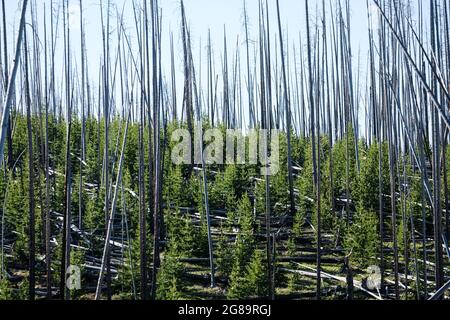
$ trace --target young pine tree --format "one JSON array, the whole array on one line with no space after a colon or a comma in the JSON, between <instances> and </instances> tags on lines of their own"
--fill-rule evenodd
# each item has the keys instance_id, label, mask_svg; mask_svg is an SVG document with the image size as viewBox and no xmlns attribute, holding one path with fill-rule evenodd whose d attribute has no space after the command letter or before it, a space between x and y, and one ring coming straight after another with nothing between
<instances>
[{"instance_id":1,"label":"young pine tree","mask_svg":"<svg viewBox=\"0 0 450 320\"><path fill-rule=\"evenodd\" d=\"M348 254L352 253L350 258L352 265L358 265L364 268L377 263L378 252L379 248L378 241L378 219L376 214L371 211L359 211L354 217L352 225L349 228L344 238L344 246Z\"/></svg>"}]
</instances>

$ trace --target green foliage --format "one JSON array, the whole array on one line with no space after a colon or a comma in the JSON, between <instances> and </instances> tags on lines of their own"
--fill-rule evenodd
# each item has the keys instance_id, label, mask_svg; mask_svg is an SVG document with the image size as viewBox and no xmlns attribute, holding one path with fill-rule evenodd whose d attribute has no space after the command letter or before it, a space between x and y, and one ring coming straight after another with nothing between
<instances>
[{"instance_id":1,"label":"green foliage","mask_svg":"<svg viewBox=\"0 0 450 320\"><path fill-rule=\"evenodd\" d=\"M248 284L248 292L250 293L250 297L257 297L259 298L266 297L268 293L267 273L266 262L264 259L264 255L263 251L259 250L255 250L252 258L249 264L246 269L247 278Z\"/></svg>"},{"instance_id":2,"label":"green foliage","mask_svg":"<svg viewBox=\"0 0 450 320\"><path fill-rule=\"evenodd\" d=\"M86 211L84 219L84 224L86 229L91 231L92 233L103 232L105 228L105 221L104 200L105 190L102 188L100 193L88 198L86 205Z\"/></svg>"},{"instance_id":3,"label":"green foliage","mask_svg":"<svg viewBox=\"0 0 450 320\"><path fill-rule=\"evenodd\" d=\"M130 248L129 250L125 250L124 255L124 263L119 267L118 281L115 287L121 292L121 296L126 299L130 300L135 297L136 292L140 277L139 278L140 268L140 260L139 253L140 255L139 245L138 241L131 239Z\"/></svg>"},{"instance_id":4,"label":"green foliage","mask_svg":"<svg viewBox=\"0 0 450 320\"><path fill-rule=\"evenodd\" d=\"M208 253L207 230L203 222L199 228L197 228L192 219L187 215L183 215L178 211L174 212L170 211L166 211L167 230L169 242L168 247L169 250L173 255L189 257L193 256L202 257Z\"/></svg>"},{"instance_id":5,"label":"green foliage","mask_svg":"<svg viewBox=\"0 0 450 320\"><path fill-rule=\"evenodd\" d=\"M121 291L123 296L128 299L134 298L138 293L137 291L140 286L141 273L140 266L141 262L140 255L139 230L139 227L140 226L136 225L136 229L132 230L136 237L131 238L130 248L124 252L124 263L119 269L119 278L117 284ZM146 253L147 257L150 257L152 253L152 241L147 241ZM147 260L147 271L150 267L150 261ZM151 239L149 232L147 235L147 239Z\"/></svg>"},{"instance_id":6,"label":"green foliage","mask_svg":"<svg viewBox=\"0 0 450 320\"><path fill-rule=\"evenodd\" d=\"M268 293L267 276L267 271L264 260L264 256L263 251L255 250L250 261L243 272L239 272L237 267L233 269L230 280L230 285L227 296L230 300L254 298L266 298Z\"/></svg>"},{"instance_id":7,"label":"green foliage","mask_svg":"<svg viewBox=\"0 0 450 320\"><path fill-rule=\"evenodd\" d=\"M230 277L230 285L227 297L230 299L238 299L254 297L264 297L267 291L267 275L263 258L263 254L255 248L254 227L254 221L250 202L247 196L244 196L238 204L237 214L239 219L239 231L234 248L233 261Z\"/></svg>"},{"instance_id":8,"label":"green foliage","mask_svg":"<svg viewBox=\"0 0 450 320\"><path fill-rule=\"evenodd\" d=\"M299 190L299 205L300 209L295 220L296 220L296 227L299 231L303 223L303 219L307 217L312 211L315 197L314 190L313 168L312 151L312 147L310 143L306 149L306 153L301 174L297 182L297 186Z\"/></svg>"},{"instance_id":9,"label":"green foliage","mask_svg":"<svg viewBox=\"0 0 450 320\"><path fill-rule=\"evenodd\" d=\"M208 165L207 175L210 210L216 215L225 215L227 221L220 226L220 235L214 234L214 249L218 277L226 283L226 295L228 299L263 298L267 297L267 261L262 249L263 237L257 237L266 208L266 185L257 165ZM380 243L378 231L379 163L379 144L368 146L359 141L360 173L357 169L354 134L351 130L348 136L340 140L330 149L328 137L321 137L320 162L321 184L320 193L322 231L340 240L333 243L343 244L355 267L364 268L371 264L377 264ZM158 299L178 300L187 298L188 286L193 284L183 276L187 263L180 263L178 258L209 257L204 190L203 173L188 166L173 166L169 155L174 143L169 139L164 155L164 178L162 192L163 196L164 220L162 246L162 266L157 279ZM102 178L105 142L103 121L88 119L86 123L86 164L82 165L83 183L83 237L73 233L73 244L88 247L88 251L72 250L71 263L80 266L84 265L85 253L99 258L104 244L105 215L104 204L106 191ZM131 123L125 150L122 187L117 206L116 219L127 213L128 236L116 227L114 234L115 239L122 236L127 240L123 250L124 261L118 268L118 279L113 280L113 292L127 299L137 297L140 279L138 155L139 126ZM0 203L3 202L6 186L10 189L5 204L5 231L8 239L12 239L12 256L7 259L5 268L27 270L29 256L28 239L29 225L27 139L26 122L24 117L18 115L15 123L13 153L17 165L14 171L0 175ZM290 236L286 239L278 240L289 256L298 256L299 238L311 235L312 226L317 227L317 204L314 184L311 140L292 134L292 156L296 174L295 179L297 213L294 218L293 228L281 228ZM50 147L50 205L52 212L52 234L58 244L62 242L61 221L65 205L65 182L66 122L50 117L49 133ZM280 148L280 171L270 178L270 201L272 218L283 217L289 213L287 153L287 136L281 133ZM408 193L402 200L406 202L406 212L414 215L417 231L422 229L422 186L421 174L407 159ZM42 206L45 195L44 171L41 163L40 134L33 137L35 143L36 185L36 229L37 257L42 256ZM81 133L81 122L74 120L71 140L72 170L72 199L71 208L74 220L78 219ZM145 172L144 177L147 220L147 270L151 269L152 244L150 232L150 205L153 199L150 193L148 135L147 129L144 135ZM27 280L15 285L3 279L0 283L0 299L27 299ZM351 201L351 212L357 211L348 224L340 217L341 207L332 210L333 199L346 197L348 183ZM404 260L404 249L410 246L411 230L399 218L398 241L400 255ZM303 290L302 277L297 274L289 275L284 280L276 273L278 288L286 284L291 292ZM383 194L390 194L388 146L383 143L382 174ZM115 145L123 138L124 121L112 119L110 130L110 146ZM59 284L61 248L59 244L52 253L53 285ZM38 286L44 286L43 260L37 258ZM186 125L171 122L167 129L167 137L176 129ZM111 164L118 158L117 150L111 146ZM428 224L432 222L430 207L424 207ZM72 298L81 299L86 292L72 292ZM38 133L40 123L38 118L33 120L33 127ZM92 279L82 269L83 283ZM283 267L295 269L296 265L283 263ZM111 165L113 177L118 168ZM450 148L446 155L450 164ZM330 182L332 175L334 184L332 190ZM349 164L347 183L347 160ZM214 232L219 230L215 223ZM205 121L205 128L211 126Z\"/></svg>"},{"instance_id":10,"label":"green foliage","mask_svg":"<svg viewBox=\"0 0 450 320\"><path fill-rule=\"evenodd\" d=\"M193 206L193 199L190 182L184 175L182 167L174 167L166 176L164 183L164 198L166 202L172 205L176 208L183 207L189 207Z\"/></svg>"},{"instance_id":11,"label":"green foliage","mask_svg":"<svg viewBox=\"0 0 450 320\"><path fill-rule=\"evenodd\" d=\"M228 211L234 210L236 202L242 196L249 185L248 171L243 166L231 165L227 165L224 171L217 174L215 178L214 183L210 184L210 200L211 208L216 209L225 209Z\"/></svg>"},{"instance_id":12,"label":"green foliage","mask_svg":"<svg viewBox=\"0 0 450 320\"><path fill-rule=\"evenodd\" d=\"M337 141L332 151L333 157L333 166L334 188L334 194L337 196L341 196L346 194L347 184L348 183L350 194L357 188L357 169L356 158L355 139L354 132L350 127L350 133L341 140ZM348 173L347 170L347 164L348 166Z\"/></svg>"},{"instance_id":13,"label":"green foliage","mask_svg":"<svg viewBox=\"0 0 450 320\"><path fill-rule=\"evenodd\" d=\"M248 197L244 196L238 204L237 212L239 232L237 236L234 250L233 263L233 271L240 273L244 270L246 264L251 256L254 246L255 241L254 236L254 222L252 210L250 202Z\"/></svg>"},{"instance_id":14,"label":"green foliage","mask_svg":"<svg viewBox=\"0 0 450 320\"><path fill-rule=\"evenodd\" d=\"M300 275L296 273L290 273L289 272L287 282L288 280L288 287L291 291L295 291L299 290ZM292 237L288 239L287 246L287 254L290 258L291 257L295 256L297 254L296 247L295 239ZM295 264L291 263L289 265L290 268L295 269Z\"/></svg>"},{"instance_id":15,"label":"green foliage","mask_svg":"<svg viewBox=\"0 0 450 320\"><path fill-rule=\"evenodd\" d=\"M75 250L71 249L71 254L70 261L71 265L76 266L80 268L81 276L85 275L85 252L82 250ZM77 290L75 289L70 291L71 299L76 300L80 298L82 294L82 290ZM82 277L81 281L82 289L83 287L83 283L86 283L86 279Z\"/></svg>"},{"instance_id":16,"label":"green foliage","mask_svg":"<svg viewBox=\"0 0 450 320\"><path fill-rule=\"evenodd\" d=\"M157 278L158 284L156 295L158 300L181 300L184 298L183 293L184 287L184 283L182 279L184 270L181 263L177 262L176 258L169 252L165 258Z\"/></svg>"},{"instance_id":17,"label":"green foliage","mask_svg":"<svg viewBox=\"0 0 450 320\"><path fill-rule=\"evenodd\" d=\"M359 211L354 217L353 223L346 234L344 241L344 246L348 254L351 254L351 260L352 264L361 266L362 267L366 267L377 263L377 255L379 251L379 240L377 228L378 224L377 215L370 211Z\"/></svg>"},{"instance_id":18,"label":"green foliage","mask_svg":"<svg viewBox=\"0 0 450 320\"><path fill-rule=\"evenodd\" d=\"M230 244L227 236L223 234L223 226L221 229L221 234L218 243L216 252L217 256L216 262L220 275L226 278L230 276L232 270L233 262L233 248Z\"/></svg>"},{"instance_id":19,"label":"green foliage","mask_svg":"<svg viewBox=\"0 0 450 320\"><path fill-rule=\"evenodd\" d=\"M380 148L379 144L373 144L368 150L361 154L361 171L359 176L358 176L356 188L353 195L357 203L358 207L368 209L374 211L379 208L379 175L380 168L379 160L380 155L379 148ZM382 183L383 189L380 191L384 194L388 194L390 189L389 172L388 145L383 143L382 150Z\"/></svg>"},{"instance_id":20,"label":"green foliage","mask_svg":"<svg viewBox=\"0 0 450 320\"><path fill-rule=\"evenodd\" d=\"M300 195L300 201L299 199L300 209L295 216L293 231L296 236L300 235L306 218L312 223L314 227L317 227L317 218L318 206L316 190L314 183L312 151L312 146L310 141L306 148L306 152L303 169L297 183ZM321 148L319 152L320 158L320 189L320 203L321 225L322 229L333 231L336 226L336 217L332 209L332 204L330 182L330 162L328 137L321 137Z\"/></svg>"},{"instance_id":21,"label":"green foliage","mask_svg":"<svg viewBox=\"0 0 450 320\"><path fill-rule=\"evenodd\" d=\"M1 279L0 282L0 301L11 300L13 299L13 294L11 288L10 289L11 284L5 279Z\"/></svg>"},{"instance_id":22,"label":"green foliage","mask_svg":"<svg viewBox=\"0 0 450 320\"><path fill-rule=\"evenodd\" d=\"M25 279L19 283L17 292L15 294L14 299L17 300L24 300L28 299L29 295L29 282L27 278Z\"/></svg>"},{"instance_id":23,"label":"green foliage","mask_svg":"<svg viewBox=\"0 0 450 320\"><path fill-rule=\"evenodd\" d=\"M397 229L398 247L400 257L404 259L406 259L405 254L405 248L410 248L411 242L411 234L409 226L409 218L406 218L406 222L402 219L400 219L400 221L399 225Z\"/></svg>"}]
</instances>

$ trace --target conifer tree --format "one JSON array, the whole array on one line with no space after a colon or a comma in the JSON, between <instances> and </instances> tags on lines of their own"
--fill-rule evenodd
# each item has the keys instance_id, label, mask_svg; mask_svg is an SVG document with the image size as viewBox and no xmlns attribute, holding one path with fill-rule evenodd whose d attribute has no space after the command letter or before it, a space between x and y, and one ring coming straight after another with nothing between
<instances>
[{"instance_id":1,"label":"conifer tree","mask_svg":"<svg viewBox=\"0 0 450 320\"><path fill-rule=\"evenodd\" d=\"M351 254L351 264L353 265L357 264L363 268L365 268L373 264L377 265L377 260L379 248L378 241L378 228L377 230L378 222L377 215L373 212L365 210L360 210L353 219L353 221L346 234L344 240L344 244L347 254Z\"/></svg>"},{"instance_id":2,"label":"conifer tree","mask_svg":"<svg viewBox=\"0 0 450 320\"><path fill-rule=\"evenodd\" d=\"M178 261L177 263L176 257L172 253L168 252L163 262L157 278L158 285L157 289L156 296L158 300L182 300L183 296L182 292L184 287L183 276L183 267Z\"/></svg>"}]
</instances>

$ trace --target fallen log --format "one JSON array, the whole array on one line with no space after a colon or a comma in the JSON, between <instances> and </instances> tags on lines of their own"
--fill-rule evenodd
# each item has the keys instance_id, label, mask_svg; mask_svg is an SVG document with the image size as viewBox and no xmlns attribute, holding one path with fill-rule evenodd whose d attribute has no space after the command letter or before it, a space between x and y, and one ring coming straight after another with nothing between
<instances>
[{"instance_id":1,"label":"fallen log","mask_svg":"<svg viewBox=\"0 0 450 320\"><path fill-rule=\"evenodd\" d=\"M446 291L450 289L450 281L449 281L441 288L428 299L428 300L433 301L438 300L444 295Z\"/></svg>"},{"instance_id":2,"label":"fallen log","mask_svg":"<svg viewBox=\"0 0 450 320\"><path fill-rule=\"evenodd\" d=\"M293 270L289 269L281 268L279 270L291 273L296 273L305 276L315 278L317 278L317 271L313 268L311 268L306 266L298 265L304 268L308 269L311 271ZM366 289L362 286L362 282L355 280L353 280L354 287L374 298L380 301L384 299L381 296L377 295ZM324 272L321 272L321 274L322 278L336 281L347 284L347 279L344 277L335 276Z\"/></svg>"}]
</instances>

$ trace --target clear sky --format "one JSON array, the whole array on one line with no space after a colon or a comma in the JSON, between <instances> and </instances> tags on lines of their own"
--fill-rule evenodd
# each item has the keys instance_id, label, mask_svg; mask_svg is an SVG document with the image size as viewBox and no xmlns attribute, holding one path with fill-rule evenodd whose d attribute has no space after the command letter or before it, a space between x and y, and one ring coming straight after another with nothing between
<instances>
[{"instance_id":1,"label":"clear sky","mask_svg":"<svg viewBox=\"0 0 450 320\"><path fill-rule=\"evenodd\" d=\"M220 74L221 56L223 49L223 34L225 25L227 31L229 62L231 68L238 35L242 53L245 52L245 37L243 19L243 0L184 0L186 13L191 32L191 36L195 63L198 63L201 40L202 51L204 62L206 56L208 31L210 28L216 66L216 73ZM179 0L159 0L159 5L162 11L163 32L162 39L162 54L163 72L168 75L170 71L170 31L174 32L175 38L176 66L178 87L182 87L182 53L180 25L181 21L181 12ZM102 49L100 12L100 0L83 0L83 11L85 23L90 80L96 82ZM358 60L361 56L361 79L365 79L368 44L368 17L366 0L350 0L351 26L354 67L356 77ZM280 7L284 37L289 36L289 45L291 50L294 43L298 50L300 34L305 40L305 0L280 0ZM137 44L133 13L133 0L110 0L113 5L111 24L114 32L116 23L116 12L124 10L125 26L130 37L132 43ZM69 0L72 47L74 63L80 65L80 29L79 25L80 17L79 0ZM256 42L258 38L258 0L246 0L250 27L250 38ZM8 28L13 31L17 26L20 10L21 1L7 1ZM322 0L310 0L310 19L313 27L318 17L319 24L322 13ZM272 38L272 46L274 43L274 37L278 30L275 0L268 0ZM37 6L39 21L40 35L42 35L43 21L43 9L45 4L47 8L47 14L50 7L51 0L31 0ZM56 58L57 63L63 62L62 43L62 24L60 23L59 37ZM325 0L327 13L330 13L330 3L336 9L339 0ZM370 11L376 10L371 0L369 0ZM56 7L63 2L59 0L54 0ZM112 48L117 35L113 34L111 38L113 42ZM140 4L142 0L135 0L135 3ZM135 56L139 54L134 46ZM11 42L13 33L9 32ZM206 66L201 68L206 73ZM341 0L344 6L345 1ZM107 0L102 1L107 4Z\"/></svg>"},{"instance_id":2,"label":"clear sky","mask_svg":"<svg viewBox=\"0 0 450 320\"><path fill-rule=\"evenodd\" d=\"M185 0L185 5L187 17L191 29L193 52L198 52L201 38L205 53L208 29L211 29L211 35L218 64L223 46L223 34L224 26L226 27L229 43L229 55L233 54L238 34L241 37L240 45L244 46L243 9L243 0ZM90 70L94 73L101 55L101 42L100 0L83 0L83 8L86 30L86 38ZM298 45L299 32L304 35L305 25L305 8L303 0L280 0L280 7L283 29L289 31L290 45L294 42ZM175 35L175 45L181 48L180 29L180 0L160 0L159 4L162 10L163 22L163 56L169 52L170 42L169 31L173 31ZM367 47L367 17L366 0L350 0L351 7L353 40L355 54L356 56L361 45L362 54L366 55ZM78 59L76 50L79 46L79 0L70 0L71 23L72 29L72 43L75 59ZM125 17L125 23L128 28L131 38L135 37L135 30L132 12L132 0L110 0L115 4L119 11L124 7ZM258 0L247 0L248 13L250 24L251 37L256 40L258 19ZM20 12L20 1L7 1L8 25L10 29L16 28ZM277 22L275 0L269 0L269 7L271 14L271 26L273 35L277 30ZM313 24L315 20L315 9L322 6L322 0L311 0L310 4ZM49 10L50 0L40 0L36 2L39 17L43 16L44 2ZM181 64L181 50L175 50L178 54L178 63ZM328 12L330 0L326 0L327 10ZM62 1L55 0L55 7ZM333 5L337 5L337 1L332 0ZM44 28L41 20L40 29Z\"/></svg>"}]
</instances>

